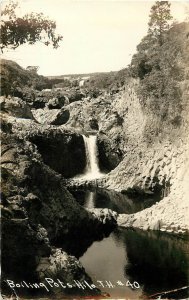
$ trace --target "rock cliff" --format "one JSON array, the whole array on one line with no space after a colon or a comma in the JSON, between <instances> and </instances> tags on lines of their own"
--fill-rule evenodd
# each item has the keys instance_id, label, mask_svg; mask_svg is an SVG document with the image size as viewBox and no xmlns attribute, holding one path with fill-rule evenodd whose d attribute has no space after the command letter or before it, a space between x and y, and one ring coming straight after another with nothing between
<instances>
[{"instance_id":1,"label":"rock cliff","mask_svg":"<svg viewBox=\"0 0 189 300\"><path fill-rule=\"evenodd\" d=\"M111 223L106 212L106 219L102 218L97 214L87 211L79 205L65 187L65 179L57 169L61 164L62 151L59 152L60 157L56 156L56 168L53 162L53 144L60 142L58 148L67 151L67 158L63 160L69 162L70 152L77 147L77 141L83 141L79 135L70 130L53 126L48 126L37 124L33 118L27 119L31 115L31 111L25 111L24 102L21 100L13 102L17 112L15 118L15 112L7 109L10 99L3 99L3 101L8 103L2 111L2 187L2 233L3 243L2 247L3 269L2 275L3 279L20 280L35 280L40 281L42 274L51 274L53 278L60 275L60 280L78 280L81 278L91 282L84 270L75 257L70 256L62 250L66 250L71 254L73 240L76 244L81 239L90 243L95 239L100 239L117 224L114 218ZM45 147L41 149L39 140L43 138L49 140ZM45 157L45 153L51 152L48 147L52 147L52 159ZM85 245L80 245L80 251L84 251ZM5 283L3 290L8 288ZM97 289L93 294L100 293ZM62 248L57 251L55 247ZM77 157L81 164L81 158ZM57 260L56 265L53 260ZM45 140L40 143L44 144Z\"/></svg>"},{"instance_id":2,"label":"rock cliff","mask_svg":"<svg viewBox=\"0 0 189 300\"><path fill-rule=\"evenodd\" d=\"M149 208L143 211L133 215L121 215L118 219L118 224L122 226L130 227L137 227L145 229L152 229L178 233L183 233L189 230L189 223L188 219L189 213L188 197L189 163L189 140L188 135L189 129L188 114L189 116L188 95L188 80L186 76L184 80L179 83L182 96L181 104L183 108L180 117L182 121L181 124L169 121L162 121L160 116L154 114L148 106L144 109L137 91L141 82L137 79L130 79L118 94L113 96L107 95L104 97L101 96L91 101L87 99L80 103L75 103L70 105L70 117L69 124L73 126L77 126L86 131L91 129L89 119L86 115L96 120L99 128L99 151L100 153L103 140L103 151L101 154L106 169L115 168L109 174L99 181L99 185L106 188L129 193L141 193L141 197L147 193L152 193L161 192L163 200ZM111 163L106 162L109 155ZM108 148L104 141L108 142ZM123 157L122 162L120 157Z\"/></svg>"},{"instance_id":3,"label":"rock cliff","mask_svg":"<svg viewBox=\"0 0 189 300\"><path fill-rule=\"evenodd\" d=\"M133 215L119 216L118 223L122 226L128 226L139 227L145 229L159 229L163 231L173 232L182 232L189 229L189 224L188 219L189 213L187 196L189 191L188 186L189 175L188 171L189 167L189 144L188 133L189 129L188 118L189 109L187 100L187 88L183 95L183 99L185 107L182 114L183 123L179 128L172 125L166 125L166 128L161 129L158 118L156 119L150 112L144 113L141 108L139 100L135 91L137 82L128 84L128 90L124 92L121 99L117 101L116 107L123 107L123 101L127 103L128 112L125 115L125 120L123 126L123 131L128 142L125 146L125 157L118 167L108 174L104 181L104 186L120 191L123 190L139 190L155 192L157 187L161 187L164 199L152 207ZM146 130L152 129L151 142L146 136Z\"/></svg>"}]
</instances>

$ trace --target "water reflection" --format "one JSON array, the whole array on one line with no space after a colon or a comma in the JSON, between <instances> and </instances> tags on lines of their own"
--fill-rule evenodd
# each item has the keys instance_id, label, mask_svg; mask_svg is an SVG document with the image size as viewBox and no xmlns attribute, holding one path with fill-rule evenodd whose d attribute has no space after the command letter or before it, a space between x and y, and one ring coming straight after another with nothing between
<instances>
[{"instance_id":1,"label":"water reflection","mask_svg":"<svg viewBox=\"0 0 189 300\"><path fill-rule=\"evenodd\" d=\"M97 189L89 190L71 190L71 192L79 203L83 206L87 208L108 208L119 213L124 213L131 214L142 210L153 205L156 202L160 200L159 195L157 196L149 196L145 198L133 199L132 199L126 195L113 191L111 191L103 189L95 188Z\"/></svg>"},{"instance_id":2,"label":"water reflection","mask_svg":"<svg viewBox=\"0 0 189 300\"><path fill-rule=\"evenodd\" d=\"M147 232L136 230L118 228L103 240L94 242L87 250L79 259L87 272L94 282L102 281L105 285L101 290L110 294L111 298L116 299L120 297L134 299L145 298L158 298L158 294L163 292L181 288L189 285L189 241L183 240L179 238L171 236L165 233L157 232ZM159 198L132 199L125 195L116 192L99 189L93 190L83 190L71 191L79 203L87 208L109 208L120 213L131 214L153 205ZM188 289L183 290L161 296L162 298L177 299L188 298ZM137 282L140 284L140 288L136 289L126 286L128 279L130 283ZM114 283L114 288L108 288L106 281ZM118 285L117 281L123 282L123 286Z\"/></svg>"},{"instance_id":3,"label":"water reflection","mask_svg":"<svg viewBox=\"0 0 189 300\"><path fill-rule=\"evenodd\" d=\"M110 294L112 298L128 297L132 299L136 299L140 297L148 297L159 292L180 288L188 285L189 276L188 272L189 258L189 242L162 233L146 232L123 229L117 229L108 237L99 242L94 242L92 245L80 259L86 271L96 283L99 280L103 282L110 281L116 286L112 288L105 287L101 289ZM176 299L187 298L188 294L188 289L174 293L165 295L167 298ZM140 284L140 289L134 289L126 286L127 279L132 283L135 281ZM117 281L121 281L124 286L118 286Z\"/></svg>"},{"instance_id":4,"label":"water reflection","mask_svg":"<svg viewBox=\"0 0 189 300\"><path fill-rule=\"evenodd\" d=\"M189 242L175 237L172 237L167 234L151 232L135 231L128 230L127 232L122 231L122 237L126 246L128 258L129 258L129 264L125 265L125 274L129 276L129 277L138 281L143 285L143 293L150 295L155 293L182 287L188 285L189 275L188 277L189 265Z\"/></svg>"}]
</instances>

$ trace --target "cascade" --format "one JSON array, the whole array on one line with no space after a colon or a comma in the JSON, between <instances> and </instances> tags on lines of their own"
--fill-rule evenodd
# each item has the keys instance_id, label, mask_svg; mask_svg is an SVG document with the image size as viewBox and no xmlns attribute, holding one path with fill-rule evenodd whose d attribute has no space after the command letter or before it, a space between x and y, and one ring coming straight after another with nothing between
<instances>
[{"instance_id":1,"label":"cascade","mask_svg":"<svg viewBox=\"0 0 189 300\"><path fill-rule=\"evenodd\" d=\"M83 135L84 145L85 143L86 159L86 167L84 177L87 179L93 179L98 178L103 176L104 174L100 172L98 161L98 155L97 140L97 136L95 135L91 135L87 136Z\"/></svg>"}]
</instances>

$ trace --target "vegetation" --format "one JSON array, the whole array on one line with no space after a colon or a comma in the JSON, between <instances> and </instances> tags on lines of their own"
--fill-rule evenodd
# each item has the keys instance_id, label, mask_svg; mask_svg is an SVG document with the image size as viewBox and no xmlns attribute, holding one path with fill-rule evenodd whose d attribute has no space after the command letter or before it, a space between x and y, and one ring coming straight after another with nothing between
<instances>
[{"instance_id":1,"label":"vegetation","mask_svg":"<svg viewBox=\"0 0 189 300\"><path fill-rule=\"evenodd\" d=\"M0 46L2 53L4 49L9 48L14 49L21 45L26 43L33 44L37 42L41 42L46 45L51 45L56 49L59 45L59 44L63 37L56 34L56 24L54 21L50 20L41 13L33 13L27 14L21 17L17 16L16 11L18 7L18 3L14 1L10 1L1 11L1 31ZM16 63L12 61L6 60L1 60L1 95L12 95L22 97L23 95L23 90L27 90L27 94L31 92L32 95L34 89L39 90L47 88L52 88L52 83L49 79L42 76L37 75L38 66L28 66L26 70L22 68Z\"/></svg>"},{"instance_id":2,"label":"vegetation","mask_svg":"<svg viewBox=\"0 0 189 300\"><path fill-rule=\"evenodd\" d=\"M48 77L51 81L56 87L64 88L67 87L79 87L79 83L82 78L85 78L84 84L83 88L86 88L90 93L92 97L92 93L93 94L95 98L99 96L103 90L108 91L116 90L118 91L120 87L124 85L126 80L128 76L128 71L126 68L119 71L103 72L90 73L82 74L70 74L58 76L50 76Z\"/></svg>"},{"instance_id":3,"label":"vegetation","mask_svg":"<svg viewBox=\"0 0 189 300\"><path fill-rule=\"evenodd\" d=\"M124 85L126 80L128 76L128 71L127 69L123 69L117 72L115 71L113 72L101 73L92 75L90 79L85 83L85 87L93 89L99 89L109 91L115 90L113 91L118 91L120 87Z\"/></svg>"},{"instance_id":4,"label":"vegetation","mask_svg":"<svg viewBox=\"0 0 189 300\"><path fill-rule=\"evenodd\" d=\"M54 21L50 20L41 13L33 13L27 14L19 18L16 14L16 9L18 6L18 2L11 1L1 12L1 37L0 46L2 53L5 48L10 48L14 49L21 45L26 43L33 44L37 42L41 42L46 45L51 45L55 48L59 47L59 42L64 38L60 35L56 35L56 24Z\"/></svg>"},{"instance_id":5,"label":"vegetation","mask_svg":"<svg viewBox=\"0 0 189 300\"><path fill-rule=\"evenodd\" d=\"M158 41L161 46L164 40L165 33L169 30L170 26L169 21L173 18L170 13L170 6L171 4L167 1L156 1L156 3L152 6L150 14L150 20L148 24L149 26L148 33L154 37Z\"/></svg>"},{"instance_id":6,"label":"vegetation","mask_svg":"<svg viewBox=\"0 0 189 300\"><path fill-rule=\"evenodd\" d=\"M138 91L139 96L144 109L150 109L152 113L160 116L162 120L166 120L172 122L177 126L181 124L181 117L182 105L181 101L182 97L181 83L186 77L186 69L189 59L189 38L188 40L189 27L188 23L175 24L170 27L169 20L171 19L170 12L170 4L166 1L160 2L158 0L151 10L148 33L137 47L137 53L133 56L129 70L130 75L135 78L140 78L140 87Z\"/></svg>"},{"instance_id":7,"label":"vegetation","mask_svg":"<svg viewBox=\"0 0 189 300\"><path fill-rule=\"evenodd\" d=\"M1 94L6 96L11 95L22 97L23 90L28 88L33 89L41 90L47 88L51 88L52 84L49 79L43 76L40 76L34 72L29 71L24 69L15 62L8 60L1 59L0 63L1 77Z\"/></svg>"},{"instance_id":8,"label":"vegetation","mask_svg":"<svg viewBox=\"0 0 189 300\"><path fill-rule=\"evenodd\" d=\"M71 81L67 79L55 78L49 78L50 81L54 87L58 88L62 88L71 87Z\"/></svg>"}]
</instances>

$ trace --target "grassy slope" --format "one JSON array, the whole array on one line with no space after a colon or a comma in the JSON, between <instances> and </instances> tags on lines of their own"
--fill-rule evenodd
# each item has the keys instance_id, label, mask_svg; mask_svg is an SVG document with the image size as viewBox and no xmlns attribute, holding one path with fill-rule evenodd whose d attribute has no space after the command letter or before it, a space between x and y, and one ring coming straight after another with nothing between
<instances>
[{"instance_id":1,"label":"grassy slope","mask_svg":"<svg viewBox=\"0 0 189 300\"><path fill-rule=\"evenodd\" d=\"M21 88L21 89L26 86L32 86L35 88L40 90L44 88L47 88L50 83L48 79L47 78L43 76L39 76L39 75L26 70L20 66L15 62L10 60L1 59L0 61L1 79L1 94L4 95L11 95L14 91L15 90Z\"/></svg>"}]
</instances>

